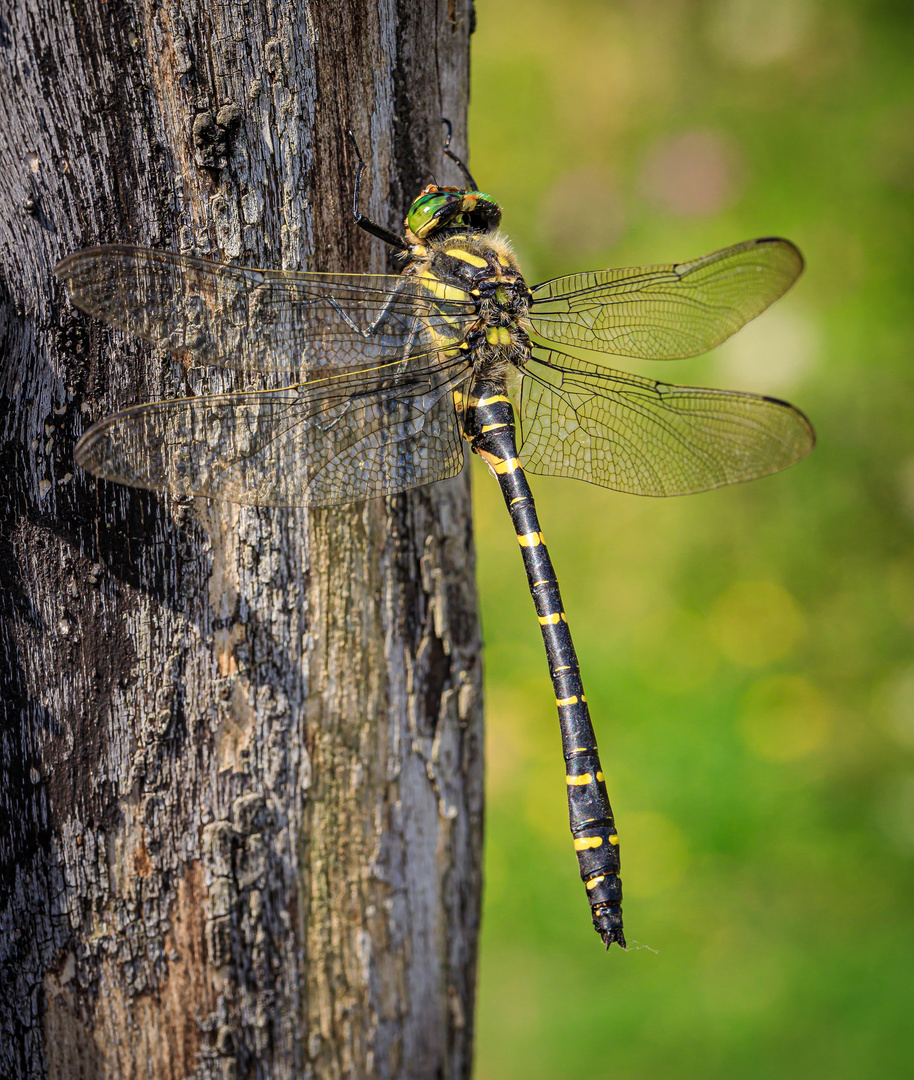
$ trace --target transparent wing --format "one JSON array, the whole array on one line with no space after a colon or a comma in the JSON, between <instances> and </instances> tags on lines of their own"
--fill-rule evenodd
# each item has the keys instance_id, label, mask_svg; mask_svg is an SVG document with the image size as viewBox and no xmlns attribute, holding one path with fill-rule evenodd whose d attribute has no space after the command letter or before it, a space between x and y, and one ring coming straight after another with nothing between
<instances>
[{"instance_id":1,"label":"transparent wing","mask_svg":"<svg viewBox=\"0 0 914 1080\"><path fill-rule=\"evenodd\" d=\"M548 341L646 359L673 359L697 355L719 345L783 294L803 272L803 259L796 247L786 240L767 238L742 243L685 263L582 273L554 279L534 288L531 320L535 332Z\"/></svg>"},{"instance_id":2,"label":"transparent wing","mask_svg":"<svg viewBox=\"0 0 914 1080\"><path fill-rule=\"evenodd\" d=\"M675 386L592 365L552 350L538 350L524 372L521 391L522 460L530 472L574 477L625 492L657 496L688 494L758 477L783 469L808 454L815 444L814 431L805 416L789 404L776 399L729 391Z\"/></svg>"},{"instance_id":3,"label":"transparent wing","mask_svg":"<svg viewBox=\"0 0 914 1080\"><path fill-rule=\"evenodd\" d=\"M170 351L190 353L198 363L249 371L307 373L325 368L358 368L408 353L418 343L418 351L462 340L475 306L453 289L447 301L436 299L417 278L379 275L318 274L249 269L163 251L123 246L107 246L75 252L60 262L54 271L67 284L74 304L86 312Z\"/></svg>"},{"instance_id":4,"label":"transparent wing","mask_svg":"<svg viewBox=\"0 0 914 1080\"><path fill-rule=\"evenodd\" d=\"M80 439L74 455L78 464L98 476L128 485L183 495L197 495L251 505L334 505L398 492L455 475L463 466L464 454L452 393L473 371L464 361L445 361L430 355L424 366L395 364L270 391L248 392L162 401L127 409L97 423Z\"/></svg>"}]
</instances>

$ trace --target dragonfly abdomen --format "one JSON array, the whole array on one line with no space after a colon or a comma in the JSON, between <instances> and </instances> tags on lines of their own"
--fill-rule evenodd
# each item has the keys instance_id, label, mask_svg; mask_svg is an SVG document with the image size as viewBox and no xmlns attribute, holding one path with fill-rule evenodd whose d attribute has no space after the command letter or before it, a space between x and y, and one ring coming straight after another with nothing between
<instances>
[{"instance_id":1,"label":"dragonfly abdomen","mask_svg":"<svg viewBox=\"0 0 914 1080\"><path fill-rule=\"evenodd\" d=\"M581 876L584 881L595 927L607 946L615 942L625 947L621 907L622 895L618 839L576 656L554 569L540 527L533 497L517 455L513 407L501 383L477 378L464 399L464 435L493 471L499 483L516 532L549 663L562 736L570 825Z\"/></svg>"}]
</instances>

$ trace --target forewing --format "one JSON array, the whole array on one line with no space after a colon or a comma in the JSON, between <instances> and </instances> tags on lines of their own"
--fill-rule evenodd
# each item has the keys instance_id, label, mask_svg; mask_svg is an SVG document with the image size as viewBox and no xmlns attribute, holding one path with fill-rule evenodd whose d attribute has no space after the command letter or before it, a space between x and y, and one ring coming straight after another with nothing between
<instances>
[{"instance_id":1,"label":"forewing","mask_svg":"<svg viewBox=\"0 0 914 1080\"><path fill-rule=\"evenodd\" d=\"M440 362L433 358L405 373L399 365L324 379L273 391L249 392L163 401L127 409L97 423L82 437L75 450L76 463L99 477L137 487L184 495L196 495L251 505L334 505L390 494L453 476L462 468L464 453L453 401L453 389L470 376L472 370L463 362Z\"/></svg>"},{"instance_id":2,"label":"forewing","mask_svg":"<svg viewBox=\"0 0 914 1080\"><path fill-rule=\"evenodd\" d=\"M657 496L687 494L759 477L787 467L811 452L816 438L807 418L788 403L772 398L722 390L675 386L588 364L578 358L547 350L538 350L524 372L521 393L522 460L529 471L542 474L570 476L629 493Z\"/></svg>"},{"instance_id":3,"label":"forewing","mask_svg":"<svg viewBox=\"0 0 914 1080\"><path fill-rule=\"evenodd\" d=\"M536 334L549 341L644 359L673 359L697 355L717 346L784 294L803 271L803 258L793 244L783 239L768 238L744 242L686 263L581 273L554 279L534 288L531 321Z\"/></svg>"},{"instance_id":4,"label":"forewing","mask_svg":"<svg viewBox=\"0 0 914 1080\"><path fill-rule=\"evenodd\" d=\"M414 278L382 275L334 275L250 269L167 252L128 246L109 246L79 251L59 262L55 272L67 284L74 304L88 313L170 351L190 353L197 363L254 372L306 373L357 367L462 339L473 305L468 301L437 302Z\"/></svg>"}]
</instances>

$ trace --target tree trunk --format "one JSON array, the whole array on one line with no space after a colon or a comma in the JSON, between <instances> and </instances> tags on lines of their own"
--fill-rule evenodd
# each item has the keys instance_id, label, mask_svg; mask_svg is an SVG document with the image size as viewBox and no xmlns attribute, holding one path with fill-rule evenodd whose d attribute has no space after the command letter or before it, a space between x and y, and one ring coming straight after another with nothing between
<instances>
[{"instance_id":1,"label":"tree trunk","mask_svg":"<svg viewBox=\"0 0 914 1080\"><path fill-rule=\"evenodd\" d=\"M366 159L362 210L394 229L432 170L446 183L455 169L442 156L442 114L464 133L472 0L256 4L16 0L0 18L0 426L2 430L0 836L0 1076L12 1078L149 1078L464 1077L470 1073L480 882L482 800L480 667L467 475L401 496L330 511L258 509L166 498L96 481L72 464L74 439L95 419L131 403L180 395L197 374L74 311L52 273L56 260L76 248L119 240L288 269L395 271L381 244L356 229L350 214L355 162L344 132L351 126Z\"/></svg>"}]
</instances>

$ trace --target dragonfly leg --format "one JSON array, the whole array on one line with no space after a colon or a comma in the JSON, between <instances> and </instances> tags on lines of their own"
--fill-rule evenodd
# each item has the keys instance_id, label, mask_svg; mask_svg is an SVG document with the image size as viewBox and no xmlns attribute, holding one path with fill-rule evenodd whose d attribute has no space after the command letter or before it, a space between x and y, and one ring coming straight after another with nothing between
<instances>
[{"instance_id":1,"label":"dragonfly leg","mask_svg":"<svg viewBox=\"0 0 914 1080\"><path fill-rule=\"evenodd\" d=\"M450 150L450 145L453 132L453 128L449 119L442 117L441 119L447 130L447 135L443 150L444 154L457 164L468 184L471 191L478 191L478 187L473 177L463 162L454 152Z\"/></svg>"},{"instance_id":2,"label":"dragonfly leg","mask_svg":"<svg viewBox=\"0 0 914 1080\"><path fill-rule=\"evenodd\" d=\"M409 243L402 237L372 221L360 212L359 207L361 179L366 166L353 133L350 128L347 132L353 145L359 164L357 169L354 190L353 213L355 223L365 231L386 243L401 250L409 250Z\"/></svg>"},{"instance_id":3,"label":"dragonfly leg","mask_svg":"<svg viewBox=\"0 0 914 1080\"><path fill-rule=\"evenodd\" d=\"M333 309L353 332L370 341L383 328L391 313L392 306L396 300L402 296L405 290L404 279L401 279L395 288L391 290L383 306L375 319L366 326L360 326L339 303L334 296L327 294L322 295L319 299L329 307ZM413 318L409 335L406 344L407 352L414 341L418 327L418 320Z\"/></svg>"},{"instance_id":4,"label":"dragonfly leg","mask_svg":"<svg viewBox=\"0 0 914 1080\"><path fill-rule=\"evenodd\" d=\"M402 278L388 296L383 306L375 319L365 327L359 326L331 294L321 298L327 305L335 310L340 317L353 331L368 341L384 330L396 301L406 294L407 282L413 279ZM417 316L410 319L406 338L401 347L404 363L410 357L424 327L423 321ZM449 320L440 312L438 317L444 324ZM455 336L453 344L457 342L457 332L455 327ZM402 317L402 313L396 311L397 317Z\"/></svg>"}]
</instances>

